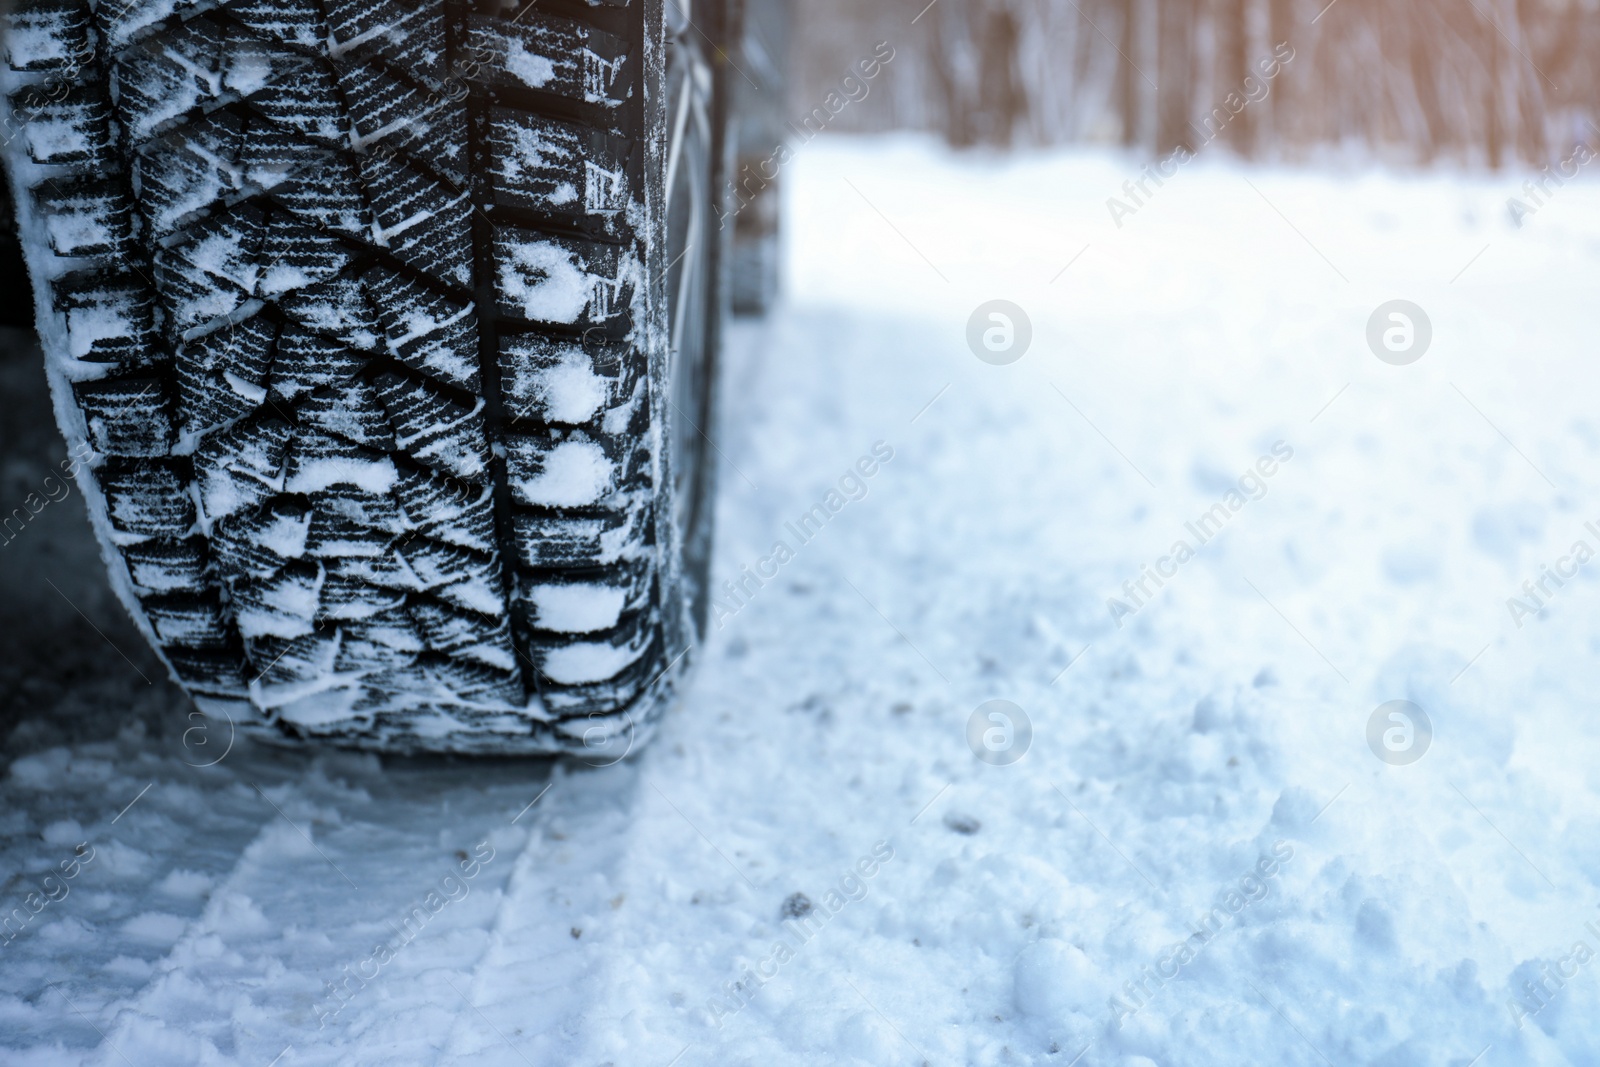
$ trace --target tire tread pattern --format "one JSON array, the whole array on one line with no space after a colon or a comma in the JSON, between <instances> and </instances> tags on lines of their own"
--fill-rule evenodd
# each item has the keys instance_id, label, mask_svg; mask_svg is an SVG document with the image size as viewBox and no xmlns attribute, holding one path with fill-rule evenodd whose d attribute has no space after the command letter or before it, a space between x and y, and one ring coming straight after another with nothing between
<instances>
[{"instance_id":1,"label":"tire tread pattern","mask_svg":"<svg viewBox=\"0 0 1600 1067\"><path fill-rule=\"evenodd\" d=\"M10 106L22 132L13 148L31 165L30 209L49 237L48 302L65 349L51 355L70 381L109 531L141 614L176 676L205 707L287 732L391 749L552 751L573 745L562 724L623 709L662 668L661 578L654 554L655 450L641 309L640 50L627 47L624 7L483 13L464 0L173 0L136 4L25 0L9 14Z\"/></svg>"}]
</instances>

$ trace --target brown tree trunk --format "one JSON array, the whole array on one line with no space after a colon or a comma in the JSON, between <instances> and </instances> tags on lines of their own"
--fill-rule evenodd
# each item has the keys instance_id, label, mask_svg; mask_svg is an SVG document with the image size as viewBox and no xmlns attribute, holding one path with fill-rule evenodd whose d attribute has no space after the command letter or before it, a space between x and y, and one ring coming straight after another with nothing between
<instances>
[{"instance_id":1,"label":"brown tree trunk","mask_svg":"<svg viewBox=\"0 0 1600 1067\"><path fill-rule=\"evenodd\" d=\"M1160 5L1157 88L1157 153L1163 155L1177 148L1193 149L1195 138L1190 126L1192 86L1192 56L1195 0L1164 0Z\"/></svg>"},{"instance_id":2,"label":"brown tree trunk","mask_svg":"<svg viewBox=\"0 0 1600 1067\"><path fill-rule=\"evenodd\" d=\"M1251 72L1248 50L1247 0L1216 0L1214 8L1214 22L1217 38L1217 85L1222 96L1234 92L1247 97L1245 78L1252 77L1252 84L1260 84L1260 79ZM1232 118L1227 130L1227 141L1237 151L1246 156L1253 154L1256 137L1256 102L1251 102L1238 114Z\"/></svg>"},{"instance_id":3,"label":"brown tree trunk","mask_svg":"<svg viewBox=\"0 0 1600 1067\"><path fill-rule=\"evenodd\" d=\"M1120 52L1116 81L1118 105L1122 128L1122 143L1130 149L1139 143L1141 129L1142 99L1138 72L1135 68L1139 37L1139 0L1119 0L1118 7L1121 13Z\"/></svg>"}]
</instances>

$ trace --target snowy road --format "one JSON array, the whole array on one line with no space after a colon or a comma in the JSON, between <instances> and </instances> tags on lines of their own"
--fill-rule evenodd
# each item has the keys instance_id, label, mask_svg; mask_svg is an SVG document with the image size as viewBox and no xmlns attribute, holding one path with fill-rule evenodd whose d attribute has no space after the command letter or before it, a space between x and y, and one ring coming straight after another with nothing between
<instances>
[{"instance_id":1,"label":"snowy road","mask_svg":"<svg viewBox=\"0 0 1600 1067\"><path fill-rule=\"evenodd\" d=\"M820 142L794 162L791 303L766 328L740 327L724 389L718 577L778 573L724 604L689 697L642 757L605 769L278 753L197 731L161 685L72 540L87 536L75 498L0 552L14 604L7 656L40 656L65 682L4 677L14 757L0 785L0 906L25 920L0 947L0 1059L9 1064L618 1064L1358 1065L1600 1064L1600 729L1594 711L1597 591L1600 514L1593 294L1600 285L1600 188L1572 184L1515 228L1504 207L1524 177L1345 175L1193 163L1115 227L1105 204L1138 169L1123 157L1078 153L982 164L911 141ZM964 337L972 309L998 297L1027 310L1033 343L1007 367L977 360ZM978 761L966 741L972 711L992 698L1015 702L1032 722L1031 747L1010 766ZM1415 301L1433 324L1429 350L1406 367L1378 360L1365 340L1369 316L1392 299ZM1433 734L1414 763L1380 761L1367 739L1375 708L1403 698L1424 710ZM831 517L803 541L789 531L820 501ZM6 493L38 473L12 468Z\"/></svg>"}]
</instances>

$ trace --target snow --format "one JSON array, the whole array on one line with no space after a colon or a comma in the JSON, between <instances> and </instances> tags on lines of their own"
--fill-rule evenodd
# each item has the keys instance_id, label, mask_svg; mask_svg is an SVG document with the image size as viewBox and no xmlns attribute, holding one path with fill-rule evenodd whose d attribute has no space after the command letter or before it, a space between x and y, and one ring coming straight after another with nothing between
<instances>
[{"instance_id":1,"label":"snow","mask_svg":"<svg viewBox=\"0 0 1600 1067\"><path fill-rule=\"evenodd\" d=\"M390 459L325 458L298 459L294 474L287 480L286 489L292 493L315 493L335 485L353 485L370 494L381 495L389 492L399 476Z\"/></svg>"},{"instance_id":2,"label":"snow","mask_svg":"<svg viewBox=\"0 0 1600 1067\"><path fill-rule=\"evenodd\" d=\"M539 89L548 83L555 75L554 63L548 58L529 52L522 40L512 39L506 57L506 69L530 88Z\"/></svg>"},{"instance_id":3,"label":"snow","mask_svg":"<svg viewBox=\"0 0 1600 1067\"><path fill-rule=\"evenodd\" d=\"M735 578L882 439L895 456L698 650L698 673L648 749L615 765L383 760L337 751L279 752L238 739L224 760L180 743L181 710L167 735L129 724L12 759L1 792L0 870L44 872L73 857L72 819L97 857L0 952L0 1061L23 1064L671 1064L1006 1064L1108 1067L1267 1064L1592 1064L1598 1023L1600 726L1591 715L1597 567L1547 579L1600 519L1600 439L1587 311L1600 276L1600 189L1573 182L1515 228L1504 207L1528 176L1252 168L1202 156L1115 227L1104 205L1143 162L1095 151L1024 155L1001 163L916 142L818 139L790 164L790 302L769 325L736 328L724 383L716 583ZM1282 440L1294 452L1217 534L1118 621L1108 609ZM1009 366L979 361L964 340L971 312L993 298L1016 302L1032 319L1033 346ZM1366 743L1369 715L1392 699L1414 700L1432 718L1432 747L1409 766L1382 763ZM1433 347L1408 367L1381 362L1364 340L1373 309L1400 297L1431 316ZM1010 766L977 761L965 740L972 711L1000 698L1030 717L1032 748ZM441 880L486 840L495 853L456 900ZM339 710L338 691L294 710L308 721ZM394 928L420 904L432 917L407 941ZM1540 602L1528 618L1507 608L1527 582ZM796 892L814 911L785 917ZM27 905L7 887L0 912ZM380 967L375 948L405 941Z\"/></svg>"},{"instance_id":4,"label":"snow","mask_svg":"<svg viewBox=\"0 0 1600 1067\"><path fill-rule=\"evenodd\" d=\"M562 633L581 633L608 630L616 625L626 604L627 592L624 588L597 583L536 584L528 590L527 597L535 607L535 620L541 628Z\"/></svg>"},{"instance_id":5,"label":"snow","mask_svg":"<svg viewBox=\"0 0 1600 1067\"><path fill-rule=\"evenodd\" d=\"M592 441L574 438L559 443L544 456L542 469L536 477L521 480L516 487L519 499L530 504L558 507L586 506L597 502L610 487L613 476L613 465L600 445Z\"/></svg>"},{"instance_id":6,"label":"snow","mask_svg":"<svg viewBox=\"0 0 1600 1067\"><path fill-rule=\"evenodd\" d=\"M504 260L499 271L499 288L503 298L520 309L521 314L531 321L571 324L576 322L588 307L595 290L594 279L582 269L573 253L554 242L534 239L507 243Z\"/></svg>"},{"instance_id":7,"label":"snow","mask_svg":"<svg viewBox=\"0 0 1600 1067\"><path fill-rule=\"evenodd\" d=\"M575 685L601 682L612 678L637 660L644 650L644 646L616 645L605 642L577 642L554 649L546 653L540 666L541 673L559 684Z\"/></svg>"},{"instance_id":8,"label":"snow","mask_svg":"<svg viewBox=\"0 0 1600 1067\"><path fill-rule=\"evenodd\" d=\"M529 373L533 396L542 406L545 418L552 422L571 425L583 424L591 420L608 398L607 380L594 372L592 358L580 348L563 350L557 360L549 366Z\"/></svg>"}]
</instances>

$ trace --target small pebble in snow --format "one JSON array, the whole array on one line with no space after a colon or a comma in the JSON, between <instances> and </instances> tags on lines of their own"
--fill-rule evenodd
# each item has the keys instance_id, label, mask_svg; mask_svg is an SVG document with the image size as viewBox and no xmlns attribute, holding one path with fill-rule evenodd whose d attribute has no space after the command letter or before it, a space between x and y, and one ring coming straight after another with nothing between
<instances>
[{"instance_id":1,"label":"small pebble in snow","mask_svg":"<svg viewBox=\"0 0 1600 1067\"><path fill-rule=\"evenodd\" d=\"M813 909L813 904L803 892L795 892L785 899L781 908L781 917L787 919L791 918L798 919L808 915Z\"/></svg>"},{"instance_id":2,"label":"small pebble in snow","mask_svg":"<svg viewBox=\"0 0 1600 1067\"><path fill-rule=\"evenodd\" d=\"M582 932L581 928L573 927L570 930L570 934L573 939L580 939Z\"/></svg>"},{"instance_id":3,"label":"small pebble in snow","mask_svg":"<svg viewBox=\"0 0 1600 1067\"><path fill-rule=\"evenodd\" d=\"M897 715L905 715L910 713L914 710L912 704L902 701L893 705L892 712Z\"/></svg>"},{"instance_id":4,"label":"small pebble in snow","mask_svg":"<svg viewBox=\"0 0 1600 1067\"><path fill-rule=\"evenodd\" d=\"M943 820L947 828L964 835L976 834L981 827L980 821L973 816L955 813L947 813Z\"/></svg>"}]
</instances>

